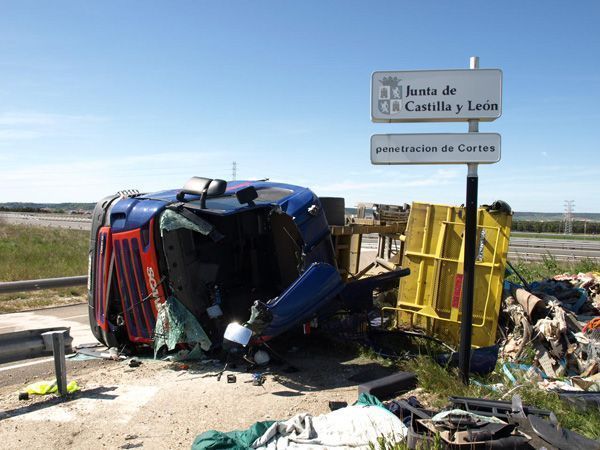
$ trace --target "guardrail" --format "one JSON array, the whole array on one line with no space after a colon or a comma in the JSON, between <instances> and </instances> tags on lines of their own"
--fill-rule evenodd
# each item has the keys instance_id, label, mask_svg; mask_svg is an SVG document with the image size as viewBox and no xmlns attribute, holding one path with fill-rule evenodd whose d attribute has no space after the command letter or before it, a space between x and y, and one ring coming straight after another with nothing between
<instances>
[{"instance_id":1,"label":"guardrail","mask_svg":"<svg viewBox=\"0 0 600 450\"><path fill-rule=\"evenodd\" d=\"M53 327L47 328L19 331L0 334L0 363L2 363L53 354L53 336L55 332L64 335L62 346L63 347L62 354L64 359L64 351L65 344L67 353L72 353L72 340L69 327Z\"/></svg>"},{"instance_id":2,"label":"guardrail","mask_svg":"<svg viewBox=\"0 0 600 450\"><path fill-rule=\"evenodd\" d=\"M0 282L0 294L48 289L69 287L87 285L88 276L77 276L45 279L29 280L6 282Z\"/></svg>"}]
</instances>

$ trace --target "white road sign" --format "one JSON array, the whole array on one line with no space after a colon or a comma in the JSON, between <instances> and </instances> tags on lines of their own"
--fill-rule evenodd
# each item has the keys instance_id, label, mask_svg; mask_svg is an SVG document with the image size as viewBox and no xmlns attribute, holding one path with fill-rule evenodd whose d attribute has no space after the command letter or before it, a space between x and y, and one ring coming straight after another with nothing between
<instances>
[{"instance_id":1,"label":"white road sign","mask_svg":"<svg viewBox=\"0 0 600 450\"><path fill-rule=\"evenodd\" d=\"M501 136L496 133L439 133L435 134L376 134L371 137L371 162L376 165L385 164L443 164L476 163L486 164L495 163L500 160L500 153Z\"/></svg>"},{"instance_id":2,"label":"white road sign","mask_svg":"<svg viewBox=\"0 0 600 450\"><path fill-rule=\"evenodd\" d=\"M478 69L474 70L389 71L374 72L372 76L371 112L373 122L438 122L466 121L470 119L477 119L483 121L493 121L502 115L502 71L498 69Z\"/></svg>"}]
</instances>

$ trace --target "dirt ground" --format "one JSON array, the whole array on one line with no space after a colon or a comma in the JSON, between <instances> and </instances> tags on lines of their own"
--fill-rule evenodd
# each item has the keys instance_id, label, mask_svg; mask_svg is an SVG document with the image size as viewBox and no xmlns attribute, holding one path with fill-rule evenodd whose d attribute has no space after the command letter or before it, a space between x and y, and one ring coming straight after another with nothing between
<instances>
[{"instance_id":1,"label":"dirt ground","mask_svg":"<svg viewBox=\"0 0 600 450\"><path fill-rule=\"evenodd\" d=\"M54 396L38 396L29 400L18 400L18 394L30 382L54 378L50 369L43 378L12 380L0 388L0 441L6 449L38 448L65 449L129 448L166 449L189 448L196 435L211 429L226 431L246 428L256 421L285 419L299 412L318 414L329 412L329 401L344 401L350 404L357 400L357 384L389 374L388 370L372 361L330 344L303 342L298 348L286 343L276 349L283 354L285 362L271 365L261 369L267 379L263 386L255 386L245 363L225 372L218 382L216 375L224 366L217 360L191 363L188 370L177 370L173 363L144 359L139 367L131 368L127 361L94 360L70 361L68 365L69 380L76 380L82 389L67 400ZM236 383L227 383L227 374L235 374ZM290 373L290 366L297 368L297 372Z\"/></svg>"}]
</instances>

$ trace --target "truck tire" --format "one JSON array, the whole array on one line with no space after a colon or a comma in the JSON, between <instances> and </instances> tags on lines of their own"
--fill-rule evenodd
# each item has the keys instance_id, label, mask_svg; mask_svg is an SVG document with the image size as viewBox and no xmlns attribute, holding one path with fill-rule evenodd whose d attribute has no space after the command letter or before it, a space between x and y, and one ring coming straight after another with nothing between
<instances>
[{"instance_id":1,"label":"truck tire","mask_svg":"<svg viewBox=\"0 0 600 450\"><path fill-rule=\"evenodd\" d=\"M345 202L344 198L334 197L319 197L320 202L328 223L330 225L336 225L341 226L345 225Z\"/></svg>"}]
</instances>

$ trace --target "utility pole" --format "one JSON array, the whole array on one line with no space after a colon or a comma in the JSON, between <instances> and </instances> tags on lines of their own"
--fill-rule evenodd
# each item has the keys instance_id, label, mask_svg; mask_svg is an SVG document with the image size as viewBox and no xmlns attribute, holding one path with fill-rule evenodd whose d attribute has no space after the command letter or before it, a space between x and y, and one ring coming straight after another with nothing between
<instances>
[{"instance_id":1,"label":"utility pole","mask_svg":"<svg viewBox=\"0 0 600 450\"><path fill-rule=\"evenodd\" d=\"M573 224L574 200L565 200L565 208L564 219L565 225L564 230L564 234L570 234L574 233L572 228Z\"/></svg>"},{"instance_id":2,"label":"utility pole","mask_svg":"<svg viewBox=\"0 0 600 450\"><path fill-rule=\"evenodd\" d=\"M237 175L237 165L236 161L233 161L232 166L232 180L234 180L235 182Z\"/></svg>"}]
</instances>

